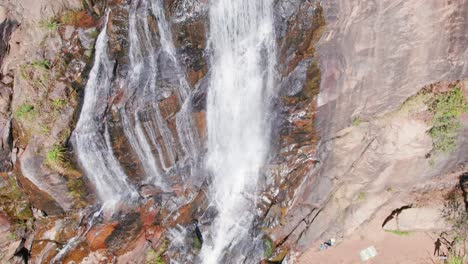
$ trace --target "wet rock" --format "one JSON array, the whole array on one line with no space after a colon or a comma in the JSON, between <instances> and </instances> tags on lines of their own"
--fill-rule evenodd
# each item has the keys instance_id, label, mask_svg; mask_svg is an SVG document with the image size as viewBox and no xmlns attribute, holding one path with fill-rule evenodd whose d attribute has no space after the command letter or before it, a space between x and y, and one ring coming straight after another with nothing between
<instances>
[{"instance_id":1,"label":"wet rock","mask_svg":"<svg viewBox=\"0 0 468 264\"><path fill-rule=\"evenodd\" d=\"M134 246L133 241L141 235L142 228L142 224L140 220L140 213L129 213L120 217L118 223L112 231L105 239L105 243L110 251L117 255L121 255L131 249L128 245Z\"/></svg>"},{"instance_id":2,"label":"wet rock","mask_svg":"<svg viewBox=\"0 0 468 264\"><path fill-rule=\"evenodd\" d=\"M162 193L163 191L161 188L150 184L144 184L139 187L138 191L141 197L146 199L149 198L154 197L157 195Z\"/></svg>"},{"instance_id":3,"label":"wet rock","mask_svg":"<svg viewBox=\"0 0 468 264\"><path fill-rule=\"evenodd\" d=\"M118 225L118 223L114 222L115 223L110 223L103 225L99 225L92 228L86 236L86 239L87 243L92 251L96 251L99 249L103 249L107 248L107 246L106 241L109 237L115 230Z\"/></svg>"},{"instance_id":4,"label":"wet rock","mask_svg":"<svg viewBox=\"0 0 468 264\"><path fill-rule=\"evenodd\" d=\"M87 29L79 28L78 30L78 34L82 47L86 50L93 48L94 43L96 39L97 34L98 34L96 29L95 28L91 28Z\"/></svg>"}]
</instances>

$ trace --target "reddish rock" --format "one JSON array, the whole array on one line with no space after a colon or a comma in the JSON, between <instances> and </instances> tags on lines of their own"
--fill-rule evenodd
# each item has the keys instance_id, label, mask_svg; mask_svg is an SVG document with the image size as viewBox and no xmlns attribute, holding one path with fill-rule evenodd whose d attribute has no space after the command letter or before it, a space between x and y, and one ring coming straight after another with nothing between
<instances>
[{"instance_id":1,"label":"reddish rock","mask_svg":"<svg viewBox=\"0 0 468 264\"><path fill-rule=\"evenodd\" d=\"M102 225L95 226L90 230L86 236L86 241L92 251L95 251L99 249L103 249L107 248L106 241L107 238L113 233L116 228L118 224L117 222L112 222L114 223L110 223Z\"/></svg>"}]
</instances>

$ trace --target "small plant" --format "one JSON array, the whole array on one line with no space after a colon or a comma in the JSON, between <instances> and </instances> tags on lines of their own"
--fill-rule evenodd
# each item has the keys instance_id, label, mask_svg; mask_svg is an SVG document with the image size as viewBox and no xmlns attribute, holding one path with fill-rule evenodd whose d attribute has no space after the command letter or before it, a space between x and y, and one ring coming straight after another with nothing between
<instances>
[{"instance_id":1,"label":"small plant","mask_svg":"<svg viewBox=\"0 0 468 264\"><path fill-rule=\"evenodd\" d=\"M450 152L456 149L458 132L461 126L460 119L461 114L467 110L467 104L464 99L460 88L455 88L450 91L437 96L433 100L430 104L430 109L433 114L432 123L433 127L428 131L433 140L433 147L435 151L444 152Z\"/></svg>"},{"instance_id":2,"label":"small plant","mask_svg":"<svg viewBox=\"0 0 468 264\"><path fill-rule=\"evenodd\" d=\"M50 165L55 165L62 164L65 160L65 149L59 145L57 144L51 148L47 154L46 159L47 157L47 163Z\"/></svg>"},{"instance_id":3,"label":"small plant","mask_svg":"<svg viewBox=\"0 0 468 264\"><path fill-rule=\"evenodd\" d=\"M51 62L47 60L35 60L37 61L33 61L31 64L33 67L42 69L49 70L51 69Z\"/></svg>"},{"instance_id":4,"label":"small plant","mask_svg":"<svg viewBox=\"0 0 468 264\"><path fill-rule=\"evenodd\" d=\"M352 125L355 126L360 126L358 125L362 124L363 121L361 117L360 116L356 116L356 118L355 116L352 122Z\"/></svg>"},{"instance_id":5,"label":"small plant","mask_svg":"<svg viewBox=\"0 0 468 264\"><path fill-rule=\"evenodd\" d=\"M365 201L366 197L366 193L364 192L360 192L358 195L359 202L360 201Z\"/></svg>"},{"instance_id":6,"label":"small plant","mask_svg":"<svg viewBox=\"0 0 468 264\"><path fill-rule=\"evenodd\" d=\"M34 105L26 103L20 106L19 106L15 112L16 119L17 118L21 120L29 120L27 121L34 119L37 115L38 114L36 109Z\"/></svg>"},{"instance_id":7,"label":"small plant","mask_svg":"<svg viewBox=\"0 0 468 264\"><path fill-rule=\"evenodd\" d=\"M50 32L52 32L57 31L57 30L59 27L59 23L53 19L48 19L40 22L40 27L41 27L46 30Z\"/></svg>"},{"instance_id":8,"label":"small plant","mask_svg":"<svg viewBox=\"0 0 468 264\"><path fill-rule=\"evenodd\" d=\"M53 99L52 102L52 106L54 109L55 110L60 110L64 108L66 106L67 102L65 99Z\"/></svg>"},{"instance_id":9,"label":"small plant","mask_svg":"<svg viewBox=\"0 0 468 264\"><path fill-rule=\"evenodd\" d=\"M411 235L411 232L406 231L394 230L385 230L386 232L400 236L404 237L407 236Z\"/></svg>"}]
</instances>

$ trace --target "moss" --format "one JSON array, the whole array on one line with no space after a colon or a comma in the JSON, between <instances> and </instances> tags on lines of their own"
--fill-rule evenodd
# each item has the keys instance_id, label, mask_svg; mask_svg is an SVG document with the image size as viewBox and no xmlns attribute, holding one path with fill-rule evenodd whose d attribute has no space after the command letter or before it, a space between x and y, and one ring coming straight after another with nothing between
<instances>
[{"instance_id":1,"label":"moss","mask_svg":"<svg viewBox=\"0 0 468 264\"><path fill-rule=\"evenodd\" d=\"M85 186L84 182L82 178L78 178L76 179L70 179L68 182L68 188L71 195L76 198L84 198L85 196Z\"/></svg>"},{"instance_id":2,"label":"moss","mask_svg":"<svg viewBox=\"0 0 468 264\"><path fill-rule=\"evenodd\" d=\"M460 88L455 88L448 92L435 96L429 104L430 110L433 114L432 123L432 128L428 131L433 140L433 149L437 152L450 152L456 149L457 145L458 132L461 127L460 117L467 109L467 103L464 98Z\"/></svg>"},{"instance_id":3,"label":"moss","mask_svg":"<svg viewBox=\"0 0 468 264\"><path fill-rule=\"evenodd\" d=\"M38 112L35 106L31 104L27 103L26 103L24 104L23 104L17 108L14 114L16 118L22 121L30 121L37 117L38 113Z\"/></svg>"},{"instance_id":4,"label":"moss","mask_svg":"<svg viewBox=\"0 0 468 264\"><path fill-rule=\"evenodd\" d=\"M316 62L314 61L310 66L307 72L307 80L305 86L304 92L307 98L312 98L318 95L319 91L321 76L320 70Z\"/></svg>"},{"instance_id":5,"label":"moss","mask_svg":"<svg viewBox=\"0 0 468 264\"><path fill-rule=\"evenodd\" d=\"M38 60L31 62L31 66L38 68L44 69L46 70L50 70L51 68L51 62L47 60Z\"/></svg>"},{"instance_id":6,"label":"moss","mask_svg":"<svg viewBox=\"0 0 468 264\"><path fill-rule=\"evenodd\" d=\"M407 236L411 235L411 232L406 231L394 230L384 230L388 233L389 233L400 236L404 237Z\"/></svg>"},{"instance_id":7,"label":"moss","mask_svg":"<svg viewBox=\"0 0 468 264\"><path fill-rule=\"evenodd\" d=\"M263 239L264 245L264 257L267 258L271 257L273 253L274 248L273 243L270 239L266 238Z\"/></svg>"},{"instance_id":8,"label":"moss","mask_svg":"<svg viewBox=\"0 0 468 264\"><path fill-rule=\"evenodd\" d=\"M196 236L194 236L193 244L193 248L197 251L200 251L202 247L202 243L198 237Z\"/></svg>"}]
</instances>

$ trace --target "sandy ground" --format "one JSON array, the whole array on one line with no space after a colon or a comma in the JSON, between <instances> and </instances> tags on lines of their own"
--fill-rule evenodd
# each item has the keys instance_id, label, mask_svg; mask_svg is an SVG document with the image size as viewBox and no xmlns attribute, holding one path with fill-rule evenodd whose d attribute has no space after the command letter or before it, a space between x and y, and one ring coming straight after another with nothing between
<instances>
[{"instance_id":1,"label":"sandy ground","mask_svg":"<svg viewBox=\"0 0 468 264\"><path fill-rule=\"evenodd\" d=\"M299 259L298 264L319 264L323 263L330 264L352 264L356 263L381 264L428 264L432 263L436 264L441 263L437 257L434 257L434 244L437 238L437 234L426 232L414 232L406 236L401 236L386 232L380 228L382 222L385 217L386 210L380 210L381 212L368 224L363 227L353 235L338 242L334 247L321 251L318 250L319 244L305 252ZM374 246L377 250L378 256L365 262L361 261L359 254L361 250L370 246ZM442 254L446 249L442 246L440 250Z\"/></svg>"}]
</instances>

